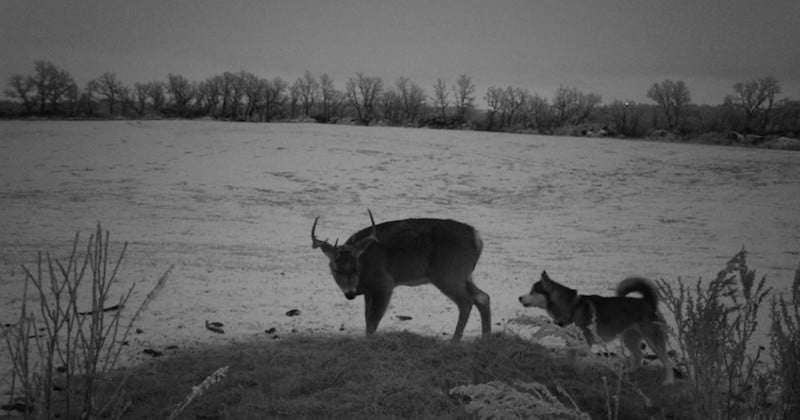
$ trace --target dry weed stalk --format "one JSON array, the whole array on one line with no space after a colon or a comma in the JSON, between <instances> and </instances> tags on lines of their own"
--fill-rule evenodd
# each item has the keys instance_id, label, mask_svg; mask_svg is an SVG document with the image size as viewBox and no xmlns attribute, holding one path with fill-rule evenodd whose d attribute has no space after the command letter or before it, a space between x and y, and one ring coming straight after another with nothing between
<instances>
[{"instance_id":1,"label":"dry weed stalk","mask_svg":"<svg viewBox=\"0 0 800 420\"><path fill-rule=\"evenodd\" d=\"M771 288L765 286L766 276L756 283L755 270L750 270L746 263L746 251L742 248L717 275L716 279L704 284L700 278L692 288L678 278L677 290L664 280L657 281L658 290L665 305L674 316L676 329L671 331L677 340L683 361L688 372L690 385L697 400L697 408L702 415L723 415L733 417L761 411L764 403L765 388L768 384L760 366L760 358L763 347L759 347L754 355L748 352L748 347L757 327L758 311Z\"/></svg>"},{"instance_id":2,"label":"dry weed stalk","mask_svg":"<svg viewBox=\"0 0 800 420\"><path fill-rule=\"evenodd\" d=\"M201 396L214 384L223 379L229 368L229 366L225 366L218 369L209 376L204 379L199 385L192 387L192 391L176 409L172 411L172 412L168 418L170 420L174 419L195 399Z\"/></svg>"},{"instance_id":3,"label":"dry weed stalk","mask_svg":"<svg viewBox=\"0 0 800 420\"><path fill-rule=\"evenodd\" d=\"M172 267L168 269L120 334L121 315L131 296L135 283L111 306L110 289L116 282L116 275L127 248L126 242L113 265L109 265L109 233L102 231L99 223L96 232L89 239L83 259L76 257L80 233L76 233L71 252L65 263L40 252L37 259L37 269L35 274L23 266L25 277L19 320L15 326L2 327L13 365L12 380L12 400L15 395L14 385L18 380L26 418L51 418L63 412L69 418L80 417L93 418L105 413L118 412L125 404L120 397L121 383L103 406L98 408L97 396L104 388L101 378L115 368L124 343L134 322L142 310L161 289ZM91 275L90 311L80 311L82 282ZM29 285L33 286L39 301L38 314L27 306ZM54 395L56 387L64 390L62 395Z\"/></svg>"},{"instance_id":4,"label":"dry weed stalk","mask_svg":"<svg viewBox=\"0 0 800 420\"><path fill-rule=\"evenodd\" d=\"M778 383L779 391L779 403L777 409L783 418L800 418L800 374L800 266L795 272L788 303L783 296L773 298L771 305L770 348L773 376Z\"/></svg>"}]
</instances>

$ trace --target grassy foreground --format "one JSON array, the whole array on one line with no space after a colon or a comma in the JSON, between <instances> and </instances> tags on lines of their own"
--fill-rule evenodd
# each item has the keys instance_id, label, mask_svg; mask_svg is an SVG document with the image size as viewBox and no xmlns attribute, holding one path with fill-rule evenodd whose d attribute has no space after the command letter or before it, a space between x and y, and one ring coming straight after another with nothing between
<instances>
[{"instance_id":1,"label":"grassy foreground","mask_svg":"<svg viewBox=\"0 0 800 420\"><path fill-rule=\"evenodd\" d=\"M455 344L441 337L422 336L406 332L382 332L373 337L297 334L276 341L268 337L183 349L165 358L122 369L116 367L117 357L136 318L163 288L171 269L164 273L124 327L120 323L120 314L132 289L115 304L107 297L126 246L115 263L108 253L109 234L98 226L82 257L77 251L79 239L77 233L70 256L64 261L39 253L35 270L26 269L22 305L17 324L0 323L0 332L15 368L9 377L0 377L0 383L10 381L9 403L0 403L0 410L14 412L29 419L78 418L188 418L192 419L309 418L477 418L639 419L799 418L800 356L800 267L795 273L790 295L773 297L770 309L770 346L748 355L748 348L759 321L758 311L771 289L746 263L746 250L739 251L711 281L691 284L678 279L677 288L661 279L657 284L664 304L674 316L683 379L671 386L662 386L663 369L659 362L631 374L623 373L624 359L593 355L574 326L558 328L546 317L521 316L510 320L504 332ZM78 308L80 283L91 282L91 311ZM567 346L556 349L538 344L547 337L562 338ZM519 338L511 324L535 328L530 339ZM39 300L38 310L27 306L28 290ZM765 365L759 355L767 350L773 361ZM16 415L0 412L0 419Z\"/></svg>"},{"instance_id":2,"label":"grassy foreground","mask_svg":"<svg viewBox=\"0 0 800 420\"><path fill-rule=\"evenodd\" d=\"M235 419L286 417L298 418L451 418L468 416L464 399L450 396L450 389L460 385L480 384L496 380L504 382L538 382L548 387L556 396L555 386L561 386L573 397L578 407L593 418L608 418L608 403L614 404L615 394L619 393L619 418L687 418L689 413L679 411L688 405L680 383L667 388L660 385L663 371L657 363L641 369L617 388L617 372L592 356L578 357L507 334L497 333L488 338L454 344L435 338L403 332L378 334L373 337L297 336L278 341L267 339L192 350L135 368L126 385L126 393L131 403L123 418L159 418L168 416L198 384L222 366L230 366L226 376L187 406L178 418ZM641 393L651 398L652 406L647 407ZM608 388L604 387L604 376L608 381Z\"/></svg>"}]
</instances>

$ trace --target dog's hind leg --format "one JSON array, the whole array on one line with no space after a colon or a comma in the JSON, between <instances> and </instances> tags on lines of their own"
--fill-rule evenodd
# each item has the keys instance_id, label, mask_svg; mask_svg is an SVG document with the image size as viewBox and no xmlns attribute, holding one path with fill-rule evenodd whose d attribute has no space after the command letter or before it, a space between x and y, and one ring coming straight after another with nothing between
<instances>
[{"instance_id":1,"label":"dog's hind leg","mask_svg":"<svg viewBox=\"0 0 800 420\"><path fill-rule=\"evenodd\" d=\"M592 330L584 326L579 327L583 333L585 339L588 346L590 350L595 341L595 335L592 331Z\"/></svg>"},{"instance_id":2,"label":"dog's hind leg","mask_svg":"<svg viewBox=\"0 0 800 420\"><path fill-rule=\"evenodd\" d=\"M645 342L647 343L659 359L664 367L665 371L665 378L663 382L664 385L672 384L674 381L674 364L669 355L666 347L667 341L667 336L663 325L654 325L648 333L644 335Z\"/></svg>"},{"instance_id":3,"label":"dog's hind leg","mask_svg":"<svg viewBox=\"0 0 800 420\"><path fill-rule=\"evenodd\" d=\"M642 354L640 344L642 340L642 336L638 330L633 329L629 329L622 332L622 341L631 353L630 368L631 371L635 371L641 366L642 358Z\"/></svg>"}]
</instances>

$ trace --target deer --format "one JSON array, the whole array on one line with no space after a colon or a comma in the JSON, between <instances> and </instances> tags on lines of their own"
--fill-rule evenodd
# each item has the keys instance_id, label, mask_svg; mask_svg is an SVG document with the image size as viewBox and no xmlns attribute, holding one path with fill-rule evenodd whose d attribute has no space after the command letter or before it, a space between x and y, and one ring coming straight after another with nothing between
<instances>
[{"instance_id":1,"label":"deer","mask_svg":"<svg viewBox=\"0 0 800 420\"><path fill-rule=\"evenodd\" d=\"M320 217L315 218L311 231L312 249L319 248L328 257L330 271L336 283L349 301L360 295L364 295L366 330L367 337L374 334L389 304L395 286L417 286L425 284L432 284L457 305L459 313L452 342L460 342L473 305L477 307L481 317L482 335L486 337L491 331L491 313L489 296L474 284L472 274L482 251L483 244L477 230L471 226L454 220L427 218L413 218L384 222L376 226L371 211L367 209L372 225L353 234L341 245L318 239L314 233Z\"/></svg>"}]
</instances>

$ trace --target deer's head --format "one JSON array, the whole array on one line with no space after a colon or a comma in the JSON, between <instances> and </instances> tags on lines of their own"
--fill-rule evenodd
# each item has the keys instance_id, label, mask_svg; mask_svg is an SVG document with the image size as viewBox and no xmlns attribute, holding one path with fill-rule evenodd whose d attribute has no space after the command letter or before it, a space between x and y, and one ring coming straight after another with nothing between
<instances>
[{"instance_id":1,"label":"deer's head","mask_svg":"<svg viewBox=\"0 0 800 420\"><path fill-rule=\"evenodd\" d=\"M354 243L346 243L340 246L338 246L338 238L333 245L326 240L318 240L315 235L315 230L319 217L316 218L312 227L311 235L312 241L312 248L320 248L325 255L329 258L329 266L333 277L347 299L351 300L356 297L358 288L361 268L360 257L368 248L373 242L378 242L377 231L371 211L368 211L372 227L371 234L367 237L361 239Z\"/></svg>"}]
</instances>

